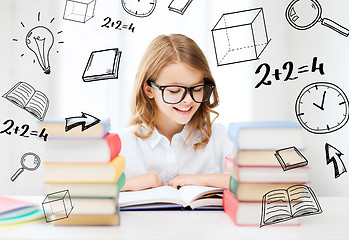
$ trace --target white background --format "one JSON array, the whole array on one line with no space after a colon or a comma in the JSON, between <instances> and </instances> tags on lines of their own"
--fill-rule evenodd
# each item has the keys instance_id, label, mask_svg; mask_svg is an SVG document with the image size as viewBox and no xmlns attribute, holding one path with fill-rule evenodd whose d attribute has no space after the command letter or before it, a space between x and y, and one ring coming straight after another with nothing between
<instances>
[{"instance_id":1,"label":"white background","mask_svg":"<svg viewBox=\"0 0 349 240\"><path fill-rule=\"evenodd\" d=\"M151 16L144 18L134 17L123 11L120 0L97 0L94 17L85 23L81 23L63 20L65 0L0 0L0 68L1 72L0 93L2 95L18 82L23 81L44 92L50 100L50 106L46 117L63 117L77 116L82 110L100 118L107 117L111 119L113 132L126 125L129 117L129 100L134 79L140 59L151 40L161 34L180 33L191 37L202 49L207 57L217 84L220 98L220 105L216 110L221 114L216 121L227 125L233 121L264 120L286 120L297 121L294 112L294 103L301 89L310 83L318 81L326 81L336 84L349 95L349 83L347 77L348 65L349 39L324 26L319 23L309 30L301 31L292 28L285 19L285 9L290 1L268 0L253 1L221 0L194 0L185 13L181 15L168 10L169 0L158 0L156 8ZM268 34L271 41L258 60L217 67L211 30L223 14L249 9L263 7ZM308 146L305 152L311 171L311 186L318 196L349 196L349 174L345 173L335 180L332 165L327 166L324 147L327 142L343 152L342 159L349 169L349 144L346 136L349 136L349 126L347 125L338 131L324 135L316 135L303 131ZM9 181L12 174L20 167L19 160L24 153L31 151L40 155L43 151L45 142L32 137L24 138L14 134L10 135L2 133L0 137L0 194L44 194L42 166L34 172L25 172L14 182ZM118 79L85 83L81 77L91 51L106 49L118 47L122 52ZM324 63L325 76L317 72L304 74L294 81L273 81L272 85L254 88L263 75L254 73L257 67L264 62L269 64L272 70L277 68L281 69L284 62L292 60L295 68L304 65L310 65L315 55L320 63ZM24 37L30 29L39 25L47 26L53 33L56 41L50 55L52 71L51 75L45 75L37 63L33 63L34 56L24 44ZM29 114L1 97L0 102L0 131L6 127L1 123L8 119L13 119L18 126L28 124L31 130L36 130L36 120ZM344 0L322 1L323 17L329 18L349 28L349 2ZM134 24L135 32L102 28L104 17L111 17L114 22L120 20L125 24ZM40 11L40 21L37 20ZM58 44L59 40L65 43Z\"/></svg>"}]
</instances>

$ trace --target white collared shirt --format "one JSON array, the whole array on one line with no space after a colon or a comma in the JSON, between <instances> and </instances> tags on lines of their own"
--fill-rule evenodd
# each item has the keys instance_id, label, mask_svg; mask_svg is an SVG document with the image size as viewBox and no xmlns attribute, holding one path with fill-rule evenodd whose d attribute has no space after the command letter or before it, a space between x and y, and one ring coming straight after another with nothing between
<instances>
[{"instance_id":1,"label":"white collared shirt","mask_svg":"<svg viewBox=\"0 0 349 240\"><path fill-rule=\"evenodd\" d=\"M175 177L180 174L197 174L224 173L224 160L226 156L232 157L235 151L234 145L229 139L225 127L220 124L212 124L212 134L207 145L195 151L193 145L202 135L200 131L196 130L191 137L185 142L188 135L189 128L187 124L180 133L174 135L171 142L164 136L159 133L155 127L151 136L143 139L136 136L133 134L134 126L123 129L118 133L120 137L122 145L120 155L124 156L126 161L125 174L126 177L131 177L150 172L154 172L163 182L165 186ZM145 130L142 127L139 131Z\"/></svg>"}]
</instances>

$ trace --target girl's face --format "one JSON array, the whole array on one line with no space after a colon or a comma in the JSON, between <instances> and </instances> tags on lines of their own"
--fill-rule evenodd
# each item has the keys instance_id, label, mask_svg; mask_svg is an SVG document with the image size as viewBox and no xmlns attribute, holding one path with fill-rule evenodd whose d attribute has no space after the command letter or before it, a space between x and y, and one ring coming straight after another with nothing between
<instances>
[{"instance_id":1,"label":"girl's face","mask_svg":"<svg viewBox=\"0 0 349 240\"><path fill-rule=\"evenodd\" d=\"M156 123L161 125L168 124L168 126L179 125L183 125L187 124L198 109L201 103L194 102L188 90L183 100L178 103L174 104L169 104L164 101L161 90L147 86L143 89L149 98L153 98L158 108L158 112L156 114ZM187 87L191 87L199 85L204 83L204 78L203 74L199 71L185 64L181 63L175 63L167 66L163 68L155 82L159 86L175 85ZM175 91L167 92L168 95L164 96L166 101L172 100L171 99L172 94L176 94L177 89L174 88Z\"/></svg>"}]
</instances>

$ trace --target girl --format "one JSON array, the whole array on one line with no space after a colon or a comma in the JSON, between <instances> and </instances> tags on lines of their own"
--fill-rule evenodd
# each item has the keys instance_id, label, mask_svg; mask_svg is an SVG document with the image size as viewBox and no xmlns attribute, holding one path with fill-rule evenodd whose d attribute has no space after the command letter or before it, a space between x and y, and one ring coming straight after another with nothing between
<instances>
[{"instance_id":1,"label":"girl","mask_svg":"<svg viewBox=\"0 0 349 240\"><path fill-rule=\"evenodd\" d=\"M118 133L122 142L121 155L125 156L126 162L125 174L127 179L123 190L138 190L156 187L164 185L169 185L177 188L186 185L197 185L228 188L230 175L222 173L224 169L223 165L225 157L234 153L234 145L228 138L225 128L221 125L211 123L210 113L219 114L212 109L217 106L219 101L216 86L204 54L193 40L183 35L173 34L168 36L162 35L154 39L148 47L141 61L135 80L132 110L131 126Z\"/></svg>"}]
</instances>

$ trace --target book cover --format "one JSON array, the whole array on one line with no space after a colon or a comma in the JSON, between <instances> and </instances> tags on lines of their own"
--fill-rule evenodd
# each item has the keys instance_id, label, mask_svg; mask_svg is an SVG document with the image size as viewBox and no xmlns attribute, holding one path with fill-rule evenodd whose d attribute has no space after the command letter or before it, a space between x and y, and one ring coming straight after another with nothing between
<instances>
[{"instance_id":1,"label":"book cover","mask_svg":"<svg viewBox=\"0 0 349 240\"><path fill-rule=\"evenodd\" d=\"M305 145L303 138L303 132L301 127L298 123L290 121L252 121L250 122L233 122L229 124L228 129L228 135L230 139L236 146L240 150L275 150L287 147L294 146L300 149L304 149Z\"/></svg>"},{"instance_id":2,"label":"book cover","mask_svg":"<svg viewBox=\"0 0 349 240\"><path fill-rule=\"evenodd\" d=\"M120 153L121 149L121 140L118 134L113 133L109 133L103 138L94 139L89 138L81 139L68 138L60 139L52 139L45 144L45 163L81 163L79 164L88 163L108 163Z\"/></svg>"},{"instance_id":3,"label":"book cover","mask_svg":"<svg viewBox=\"0 0 349 240\"><path fill-rule=\"evenodd\" d=\"M92 52L90 56L82 77L85 82L95 81L109 79L117 79L118 77L119 64L121 55L121 51L119 51L117 47L113 49L109 49L97 51Z\"/></svg>"}]
</instances>

